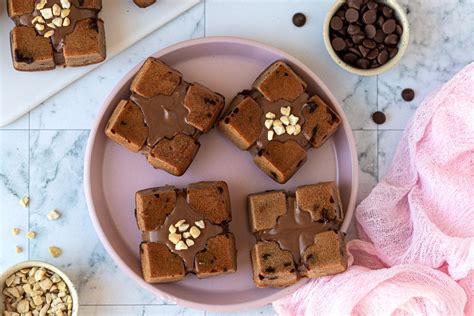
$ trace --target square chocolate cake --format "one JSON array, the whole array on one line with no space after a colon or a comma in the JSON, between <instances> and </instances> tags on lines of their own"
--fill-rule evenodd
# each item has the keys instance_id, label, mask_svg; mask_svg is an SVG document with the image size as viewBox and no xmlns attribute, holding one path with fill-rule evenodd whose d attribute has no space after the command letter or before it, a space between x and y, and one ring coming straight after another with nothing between
<instances>
[{"instance_id":1,"label":"square chocolate cake","mask_svg":"<svg viewBox=\"0 0 474 316\"><path fill-rule=\"evenodd\" d=\"M102 0L7 0L9 17L15 22L15 26L12 30L10 36L13 64L15 69L21 71L38 71L54 69L57 65L74 67L87 65L102 62L106 57L104 22L98 18L98 14L102 7Z\"/></svg>"},{"instance_id":2,"label":"square chocolate cake","mask_svg":"<svg viewBox=\"0 0 474 316\"><path fill-rule=\"evenodd\" d=\"M297 187L295 194L282 191L270 191L254 194L248 196L248 209L250 228L256 239L256 243L251 252L255 284L259 287L285 287L295 283L301 277L316 278L322 276L340 273L347 269L347 260L344 236L339 230L343 215L338 188L334 182L328 182Z\"/></svg>"},{"instance_id":3,"label":"square chocolate cake","mask_svg":"<svg viewBox=\"0 0 474 316\"><path fill-rule=\"evenodd\" d=\"M255 81L252 90L244 90L235 97L231 103L229 110L219 123L220 130L240 149L249 151L254 156L254 161L260 169L279 183L286 183L306 161L308 149L321 147L329 137L336 132L341 123L340 116L317 95L310 97L307 92L307 85L284 61L276 61L265 70Z\"/></svg>"},{"instance_id":4,"label":"square chocolate cake","mask_svg":"<svg viewBox=\"0 0 474 316\"><path fill-rule=\"evenodd\" d=\"M140 246L141 262L145 281L151 283L163 283L181 280L189 273L193 273L199 278L203 278L236 272L236 251L234 235L229 232L228 224L232 219L229 194L227 184L221 181L215 182L202 182L191 184L185 189L180 190L172 186L167 186L143 190L136 193L136 216L138 227L142 234L143 241Z\"/></svg>"},{"instance_id":5,"label":"square chocolate cake","mask_svg":"<svg viewBox=\"0 0 474 316\"><path fill-rule=\"evenodd\" d=\"M223 96L197 83L189 83L183 80L181 73L155 58L148 58L136 75L131 85L131 95L129 99L121 100L115 109L108 122L105 132L110 139L131 151L143 153L151 165L156 168L162 169L173 175L180 176L185 172L193 160L200 146L198 139L201 134L209 132L214 125L225 105L225 100Z\"/></svg>"}]
</instances>

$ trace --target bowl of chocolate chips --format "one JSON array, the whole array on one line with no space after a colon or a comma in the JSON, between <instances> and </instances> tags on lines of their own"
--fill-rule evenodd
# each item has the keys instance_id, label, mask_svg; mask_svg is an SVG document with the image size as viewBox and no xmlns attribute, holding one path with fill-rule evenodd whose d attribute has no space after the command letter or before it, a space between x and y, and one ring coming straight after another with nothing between
<instances>
[{"instance_id":1,"label":"bowl of chocolate chips","mask_svg":"<svg viewBox=\"0 0 474 316\"><path fill-rule=\"evenodd\" d=\"M326 17L323 30L324 42L331 57L339 66L352 73L363 76L371 76L380 74L392 68L402 57L407 47L409 40L409 27L407 17L403 8L394 0L336 0Z\"/></svg>"}]
</instances>

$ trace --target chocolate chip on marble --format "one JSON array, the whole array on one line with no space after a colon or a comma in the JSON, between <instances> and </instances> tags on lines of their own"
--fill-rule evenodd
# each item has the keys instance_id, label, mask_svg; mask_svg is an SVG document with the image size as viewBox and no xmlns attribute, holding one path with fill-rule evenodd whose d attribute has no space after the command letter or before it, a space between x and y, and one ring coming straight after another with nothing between
<instances>
[{"instance_id":1,"label":"chocolate chip on marble","mask_svg":"<svg viewBox=\"0 0 474 316\"><path fill-rule=\"evenodd\" d=\"M375 123L379 125L384 124L386 120L386 117L384 113L380 111L377 111L372 114L372 119L374 122Z\"/></svg>"},{"instance_id":2,"label":"chocolate chip on marble","mask_svg":"<svg viewBox=\"0 0 474 316\"><path fill-rule=\"evenodd\" d=\"M306 16L302 13L296 13L295 15L294 13L292 20L294 25L298 27L301 27L305 25L306 21Z\"/></svg>"},{"instance_id":3,"label":"chocolate chip on marble","mask_svg":"<svg viewBox=\"0 0 474 316\"><path fill-rule=\"evenodd\" d=\"M414 99L415 95L415 94L414 90L410 88L407 88L403 90L401 94L403 99L404 100L408 102L412 101Z\"/></svg>"}]
</instances>

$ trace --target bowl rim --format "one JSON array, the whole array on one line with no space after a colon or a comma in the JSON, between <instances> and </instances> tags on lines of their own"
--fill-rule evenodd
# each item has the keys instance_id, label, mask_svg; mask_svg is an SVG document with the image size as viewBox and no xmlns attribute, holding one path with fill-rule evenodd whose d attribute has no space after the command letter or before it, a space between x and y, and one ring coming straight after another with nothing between
<instances>
[{"instance_id":1,"label":"bowl rim","mask_svg":"<svg viewBox=\"0 0 474 316\"><path fill-rule=\"evenodd\" d=\"M20 270L27 268L31 268L35 267L44 268L58 274L68 287L73 303L72 315L77 316L79 308L79 299L77 290L74 284L68 275L64 271L57 267L49 263L41 261L35 260L28 260L21 262L17 263L11 266L1 273L0 278L0 293L3 291L6 279L13 274ZM4 297L3 293L0 296L0 313L4 313Z\"/></svg>"},{"instance_id":2,"label":"bowl rim","mask_svg":"<svg viewBox=\"0 0 474 316\"><path fill-rule=\"evenodd\" d=\"M88 185L91 180L92 157L97 133L104 132L99 129L103 117L112 101L121 88L138 70L148 57L146 57L129 70L116 84L112 89L99 110L89 136L85 155L84 176L84 189L90 218L97 234L104 247L113 260L126 275L142 288L154 295L158 293L163 300L175 303L182 306L205 311L216 312L225 312L240 311L265 305L269 303L266 299L259 299L243 304L210 305L186 300L156 288L151 284L145 283L142 277L137 275L124 261L111 243L101 225L93 201L92 186ZM351 220L345 220L341 226L340 230L345 233L353 217L357 198L359 178L359 168L358 159L354 136L343 108L323 81L307 66L297 58L282 50L260 42L239 37L227 36L212 36L182 41L159 50L149 56L158 58L173 51L191 46L212 43L229 43L256 46L276 53L292 63L296 64L306 73L310 74L322 89L328 92L328 99L331 104L337 104L342 110L340 114L343 124L343 128L351 131L346 136L349 143L351 160L353 165L352 172L352 192L347 207L346 216ZM293 286L281 289L280 294L275 299L283 297L292 293L299 287L306 283L310 279L304 279Z\"/></svg>"},{"instance_id":3,"label":"bowl rim","mask_svg":"<svg viewBox=\"0 0 474 316\"><path fill-rule=\"evenodd\" d=\"M410 37L410 29L408 19L405 11L396 0L377 0L377 2L382 2L388 5L393 9L403 28L403 33L400 39L398 47L399 50L397 54L385 64L376 68L370 69L362 69L351 66L342 60L336 53L331 45L329 36L330 26L330 21L337 11L347 0L336 0L326 15L323 26L323 39L327 51L334 62L343 69L351 73L362 76L373 76L381 74L393 68L401 59L404 55L408 46Z\"/></svg>"}]
</instances>

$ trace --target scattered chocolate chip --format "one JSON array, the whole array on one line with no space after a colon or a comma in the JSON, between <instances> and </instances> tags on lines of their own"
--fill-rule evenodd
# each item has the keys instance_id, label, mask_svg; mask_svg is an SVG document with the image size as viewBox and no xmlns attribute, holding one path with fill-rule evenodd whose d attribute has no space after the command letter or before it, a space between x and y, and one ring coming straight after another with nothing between
<instances>
[{"instance_id":1,"label":"scattered chocolate chip","mask_svg":"<svg viewBox=\"0 0 474 316\"><path fill-rule=\"evenodd\" d=\"M415 96L415 94L414 90L410 88L407 88L403 90L401 94L404 101L405 101L409 102L413 100Z\"/></svg>"},{"instance_id":2,"label":"scattered chocolate chip","mask_svg":"<svg viewBox=\"0 0 474 316\"><path fill-rule=\"evenodd\" d=\"M294 25L298 27L301 27L305 25L306 21L306 16L302 13L296 13L295 15L294 13L292 20Z\"/></svg>"},{"instance_id":3,"label":"scattered chocolate chip","mask_svg":"<svg viewBox=\"0 0 474 316\"><path fill-rule=\"evenodd\" d=\"M330 22L330 26L332 29L337 31L338 30L342 29L343 25L343 22L341 18L337 16L333 16Z\"/></svg>"},{"instance_id":4,"label":"scattered chocolate chip","mask_svg":"<svg viewBox=\"0 0 474 316\"><path fill-rule=\"evenodd\" d=\"M385 123L386 119L386 117L384 113L380 111L377 111L372 114L372 118L374 122L375 123L379 125Z\"/></svg>"}]
</instances>

